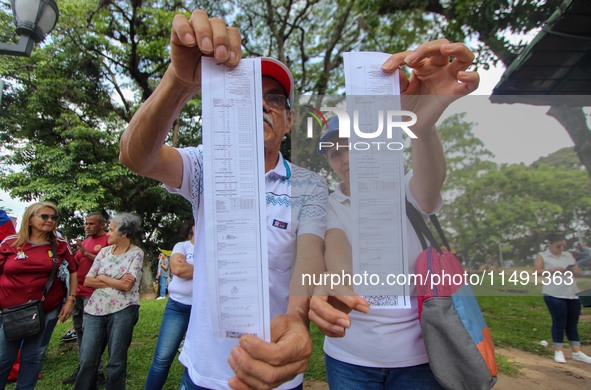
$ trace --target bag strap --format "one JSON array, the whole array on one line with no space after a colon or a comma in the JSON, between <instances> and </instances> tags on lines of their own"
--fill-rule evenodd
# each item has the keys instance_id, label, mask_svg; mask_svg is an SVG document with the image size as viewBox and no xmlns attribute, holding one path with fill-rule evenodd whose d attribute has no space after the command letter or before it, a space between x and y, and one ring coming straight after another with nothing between
<instances>
[{"instance_id":1,"label":"bag strap","mask_svg":"<svg viewBox=\"0 0 591 390\"><path fill-rule=\"evenodd\" d=\"M425 237L423 233L423 226L424 222L419 214L418 219L417 217L418 210L416 210L406 199L406 214L421 244L424 251L428 246L426 242Z\"/></svg>"},{"instance_id":2,"label":"bag strap","mask_svg":"<svg viewBox=\"0 0 591 390\"><path fill-rule=\"evenodd\" d=\"M57 254L55 240L51 240L51 252L53 263L52 269L50 275L43 292L42 300L43 302L52 285L57 271L59 261L57 258Z\"/></svg>"},{"instance_id":3,"label":"bag strap","mask_svg":"<svg viewBox=\"0 0 591 390\"><path fill-rule=\"evenodd\" d=\"M432 223L436 229L440 238L442 242L448 250L449 251L451 251L451 246L450 246L448 241L446 238L440 223L436 215L431 213L430 218L430 219Z\"/></svg>"},{"instance_id":4,"label":"bag strap","mask_svg":"<svg viewBox=\"0 0 591 390\"><path fill-rule=\"evenodd\" d=\"M442 252L441 248L439 244L428 227L421 214L407 199L406 202L406 213L422 245L423 249L427 249L426 239L429 243L429 245L439 252ZM435 215L431 215L430 218L436 228L441 239L444 244L449 250L449 244L443 233L440 223Z\"/></svg>"}]
</instances>

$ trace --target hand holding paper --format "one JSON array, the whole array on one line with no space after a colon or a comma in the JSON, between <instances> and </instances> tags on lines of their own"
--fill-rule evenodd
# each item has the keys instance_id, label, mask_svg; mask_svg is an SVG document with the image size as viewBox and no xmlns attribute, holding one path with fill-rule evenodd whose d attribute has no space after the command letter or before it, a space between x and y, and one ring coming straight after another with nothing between
<instances>
[{"instance_id":1,"label":"hand holding paper","mask_svg":"<svg viewBox=\"0 0 591 390\"><path fill-rule=\"evenodd\" d=\"M305 371L312 348L312 341L306 325L302 319L293 315L284 314L273 318L271 322L271 342L266 342L256 337L247 335L240 338L240 346L234 348L228 362L237 375L229 380L229 386L234 389L268 389L273 388Z\"/></svg>"}]
</instances>

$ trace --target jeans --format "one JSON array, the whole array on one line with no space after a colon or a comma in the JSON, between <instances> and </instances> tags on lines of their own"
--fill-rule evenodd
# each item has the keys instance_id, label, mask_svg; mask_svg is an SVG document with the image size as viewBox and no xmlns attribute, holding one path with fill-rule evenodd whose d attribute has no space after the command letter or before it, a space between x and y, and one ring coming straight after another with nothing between
<instances>
[{"instance_id":1,"label":"jeans","mask_svg":"<svg viewBox=\"0 0 591 390\"><path fill-rule=\"evenodd\" d=\"M191 309L191 305L186 305L170 299L167 302L159 334L153 361L148 374L145 385L145 389L149 390L156 389L162 389L167 379L170 367L175 357L181 342L186 333L189 321Z\"/></svg>"},{"instance_id":2,"label":"jeans","mask_svg":"<svg viewBox=\"0 0 591 390\"><path fill-rule=\"evenodd\" d=\"M167 284L168 278L166 277L161 277L163 276L159 277L159 296L166 296Z\"/></svg>"},{"instance_id":3,"label":"jeans","mask_svg":"<svg viewBox=\"0 0 591 390\"><path fill-rule=\"evenodd\" d=\"M76 332L77 338L77 343L80 351L81 347L83 338L85 321L84 323L84 308L88 301L90 297L76 297L74 309L72 316L73 327ZM100 360L98 368L98 372L102 372L103 368L102 359ZM79 364L76 370L77 372L79 369Z\"/></svg>"},{"instance_id":4,"label":"jeans","mask_svg":"<svg viewBox=\"0 0 591 390\"><path fill-rule=\"evenodd\" d=\"M544 295L544 302L546 303L552 319L552 324L551 329L553 344L557 347L562 347L565 331L571 346L576 346L580 345L579 336L577 327L581 310L580 299L567 299L552 297L554 296Z\"/></svg>"},{"instance_id":5,"label":"jeans","mask_svg":"<svg viewBox=\"0 0 591 390\"><path fill-rule=\"evenodd\" d=\"M428 363L415 366L395 368L380 368L359 366L343 362L335 359L325 354L325 365L329 388L343 390L356 390L360 389L369 390L399 389L403 390L414 389L418 390L437 389L443 389L436 379L432 372Z\"/></svg>"},{"instance_id":6,"label":"jeans","mask_svg":"<svg viewBox=\"0 0 591 390\"><path fill-rule=\"evenodd\" d=\"M58 320L58 315L61 309L61 306L51 312L45 314L45 330L36 335L26 338L21 341L9 341L5 339L1 317L0 320L0 389L4 389L12 366L17 356L20 347L21 350L20 368L15 390L25 390L34 389L38 380L38 376L41 370L46 351L53 332Z\"/></svg>"},{"instance_id":7,"label":"jeans","mask_svg":"<svg viewBox=\"0 0 591 390\"><path fill-rule=\"evenodd\" d=\"M73 389L82 390L95 389L97 369L106 344L109 349L109 355L106 368L107 374L106 389L120 390L125 388L126 384L127 354L133 335L133 329L139 318L139 305L132 305L120 311L102 316L96 316L85 313L84 335L80 352L80 370Z\"/></svg>"},{"instance_id":8,"label":"jeans","mask_svg":"<svg viewBox=\"0 0 591 390\"><path fill-rule=\"evenodd\" d=\"M206 388L196 385L191 379L187 369L185 368L182 375L181 382L180 387L179 385L179 390L211 390ZM290 390L303 390L303 384L301 384Z\"/></svg>"}]
</instances>

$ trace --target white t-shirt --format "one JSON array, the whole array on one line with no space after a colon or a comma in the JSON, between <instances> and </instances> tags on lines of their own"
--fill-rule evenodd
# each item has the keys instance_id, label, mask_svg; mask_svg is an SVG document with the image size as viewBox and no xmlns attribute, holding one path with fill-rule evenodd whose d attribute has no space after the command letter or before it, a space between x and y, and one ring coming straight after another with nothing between
<instances>
[{"instance_id":1,"label":"white t-shirt","mask_svg":"<svg viewBox=\"0 0 591 390\"><path fill-rule=\"evenodd\" d=\"M554 278L552 274L548 277L544 276L538 276L538 280L544 280L542 292L543 294L558 298L571 299L579 299L576 294L579 290L574 277L570 278L563 274L558 274ZM565 268L570 265L575 265L576 261L571 253L566 251L563 251L560 256L555 256L548 248L546 251L538 253L543 259L545 271L555 268ZM548 281L551 283L546 283Z\"/></svg>"},{"instance_id":2,"label":"white t-shirt","mask_svg":"<svg viewBox=\"0 0 591 390\"><path fill-rule=\"evenodd\" d=\"M190 279L183 278L175 275L172 279L168 286L169 297L175 301L187 305L192 305L192 278ZM187 263L193 265L194 251L194 245L189 241L185 241L176 243L172 251L171 258L172 254L179 253L183 255Z\"/></svg>"},{"instance_id":3,"label":"white t-shirt","mask_svg":"<svg viewBox=\"0 0 591 390\"><path fill-rule=\"evenodd\" d=\"M267 234L269 263L270 309L272 318L286 311L288 299L291 270L295 260L296 238L303 234L313 234L323 238L326 224L326 212L328 193L326 182L320 175L291 164L280 155L276 167L266 174ZM199 261L194 264L193 293L193 302L190 320L184 346L179 359L188 370L191 380L198 386L214 389L228 389L227 382L234 374L227 362L232 348L239 344L237 340L217 338L211 324L210 304L216 300L209 298L207 261ZM183 162L183 178L180 190L166 187L171 192L180 194L191 202L195 217L195 228L197 232L205 232L204 211L202 205L203 189L203 147L199 146L195 148L179 149ZM195 259L205 259L205 244L204 235L198 233L195 238ZM303 375L299 375L293 380L285 383L278 389L291 389L303 382Z\"/></svg>"},{"instance_id":4,"label":"white t-shirt","mask_svg":"<svg viewBox=\"0 0 591 390\"><path fill-rule=\"evenodd\" d=\"M324 350L330 357L348 363L368 367L407 367L428 363L428 358L425 348L418 316L417 298L413 288L410 309L371 309L367 315L353 310L349 314L351 321L351 327L346 331L346 335L342 338L325 337ZM351 219L351 206L350 197L343 194L338 184L336 191L329 196L329 210L327 214L327 229L336 228L343 230L350 240L352 226ZM408 251L409 269L414 273L416 258L423 249L410 221L406 218L407 235L409 242ZM410 203L420 210L409 188L409 183L412 173L408 173L405 178L406 197ZM425 213L422 217L427 218Z\"/></svg>"}]
</instances>

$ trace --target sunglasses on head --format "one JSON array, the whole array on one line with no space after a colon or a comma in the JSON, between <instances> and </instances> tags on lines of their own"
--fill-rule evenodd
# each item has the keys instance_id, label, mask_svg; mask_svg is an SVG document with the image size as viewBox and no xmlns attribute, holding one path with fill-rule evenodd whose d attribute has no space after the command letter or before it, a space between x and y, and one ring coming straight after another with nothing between
<instances>
[{"instance_id":1,"label":"sunglasses on head","mask_svg":"<svg viewBox=\"0 0 591 390\"><path fill-rule=\"evenodd\" d=\"M38 215L42 220L47 221L49 219L51 219L51 221L57 221L59 217L58 215L57 215L39 214Z\"/></svg>"}]
</instances>

